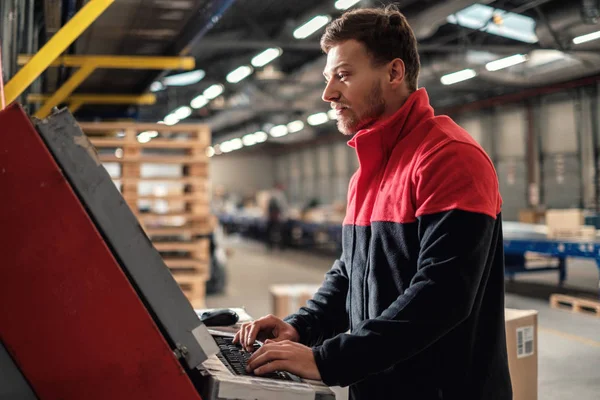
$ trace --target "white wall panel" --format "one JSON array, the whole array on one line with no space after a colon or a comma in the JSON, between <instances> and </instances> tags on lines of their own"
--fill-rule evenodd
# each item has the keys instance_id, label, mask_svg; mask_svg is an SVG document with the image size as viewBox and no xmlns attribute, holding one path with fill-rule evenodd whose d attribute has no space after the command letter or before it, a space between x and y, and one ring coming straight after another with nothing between
<instances>
[{"instance_id":1,"label":"white wall panel","mask_svg":"<svg viewBox=\"0 0 600 400\"><path fill-rule=\"evenodd\" d=\"M574 102L570 101L547 102L542 105L540 113L541 140L543 153L548 154L565 153L576 154L578 150L577 129Z\"/></svg>"},{"instance_id":2,"label":"white wall panel","mask_svg":"<svg viewBox=\"0 0 600 400\"><path fill-rule=\"evenodd\" d=\"M259 190L263 190L272 188L275 182L274 167L274 161L272 157L257 155L248 156L232 153L227 155L212 157L210 163L210 174L212 185L223 185L228 191L244 194L252 194Z\"/></svg>"},{"instance_id":3,"label":"white wall panel","mask_svg":"<svg viewBox=\"0 0 600 400\"><path fill-rule=\"evenodd\" d=\"M526 129L527 125L525 109L522 106L517 108L503 109L499 109L493 119L494 129L494 150L495 154L498 158L511 157L525 157L526 151Z\"/></svg>"}]
</instances>

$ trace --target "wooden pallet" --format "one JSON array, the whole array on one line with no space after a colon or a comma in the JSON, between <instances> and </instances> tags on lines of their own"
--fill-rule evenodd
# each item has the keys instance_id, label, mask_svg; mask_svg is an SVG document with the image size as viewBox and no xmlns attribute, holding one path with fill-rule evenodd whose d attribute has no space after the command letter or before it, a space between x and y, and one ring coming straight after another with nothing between
<instances>
[{"instance_id":1,"label":"wooden pallet","mask_svg":"<svg viewBox=\"0 0 600 400\"><path fill-rule=\"evenodd\" d=\"M208 278L206 276L196 275L198 276L190 275L181 275L174 273L173 276L188 299L195 308L203 308L205 303L206 289L206 282Z\"/></svg>"},{"instance_id":2,"label":"wooden pallet","mask_svg":"<svg viewBox=\"0 0 600 400\"><path fill-rule=\"evenodd\" d=\"M216 219L210 214L209 193L209 160L206 151L212 139L208 125L190 124L179 124L173 126L116 122L112 123L81 123L81 127L97 150L101 162L119 164L120 176L112 176L141 225L188 298L194 306L204 304L205 288L210 272L210 248L208 239L197 239L197 237L212 233ZM180 177L167 176L159 170L152 176L142 176L142 164L155 164L158 169L164 164L176 165L181 168ZM145 131L156 131L157 136L145 143L138 142L138 134ZM140 183L147 187L161 186L161 191L150 191L158 195L140 193Z\"/></svg>"},{"instance_id":3,"label":"wooden pallet","mask_svg":"<svg viewBox=\"0 0 600 400\"><path fill-rule=\"evenodd\" d=\"M589 299L585 299L572 296L557 294L553 294L550 298L550 304L552 308L563 309L568 309L576 313L592 315L600 318L600 301Z\"/></svg>"}]
</instances>

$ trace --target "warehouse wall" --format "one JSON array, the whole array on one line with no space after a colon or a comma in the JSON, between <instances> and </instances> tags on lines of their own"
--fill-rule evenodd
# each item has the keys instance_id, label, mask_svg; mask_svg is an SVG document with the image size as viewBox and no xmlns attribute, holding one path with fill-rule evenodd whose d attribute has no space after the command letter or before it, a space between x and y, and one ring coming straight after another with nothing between
<instances>
[{"instance_id":1,"label":"warehouse wall","mask_svg":"<svg viewBox=\"0 0 600 400\"><path fill-rule=\"evenodd\" d=\"M503 202L503 217L508 220L517 220L519 209L540 205L550 208L593 207L596 201L594 178L595 174L594 161L599 138L598 91L596 87L587 87L529 99L525 102L483 110L473 113L454 116L455 120L466 129L481 143L493 160L497 170ZM533 139L528 143L528 132Z\"/></svg>"},{"instance_id":2,"label":"warehouse wall","mask_svg":"<svg viewBox=\"0 0 600 400\"><path fill-rule=\"evenodd\" d=\"M272 157L261 155L244 155L233 153L211 158L210 167L210 172L211 182L223 185L226 189L241 195L252 194L259 190L271 189L275 183L274 165L274 161Z\"/></svg>"},{"instance_id":3,"label":"warehouse wall","mask_svg":"<svg viewBox=\"0 0 600 400\"><path fill-rule=\"evenodd\" d=\"M519 103L504 105L451 116L479 142L494 162L498 175L503 204L503 217L507 220L517 220L520 209L541 205L549 208L594 207L596 201L595 164L600 164L596 154L600 151L600 125L598 87L586 87L559 93L531 98ZM307 146L272 157L231 155L214 157L211 162L213 182L221 182L239 193L268 188L276 182L285 184L290 202L301 206L314 199L325 205L338 201L345 202L349 179L359 166L354 150L347 145L346 138L340 136L338 141Z\"/></svg>"},{"instance_id":4,"label":"warehouse wall","mask_svg":"<svg viewBox=\"0 0 600 400\"><path fill-rule=\"evenodd\" d=\"M321 144L280 155L275 158L276 180L285 184L290 202L299 205L303 205L314 199L318 200L321 204L330 204L334 202L345 202L349 180L358 167L358 163L354 149L348 146L345 140L341 139L331 143Z\"/></svg>"}]
</instances>

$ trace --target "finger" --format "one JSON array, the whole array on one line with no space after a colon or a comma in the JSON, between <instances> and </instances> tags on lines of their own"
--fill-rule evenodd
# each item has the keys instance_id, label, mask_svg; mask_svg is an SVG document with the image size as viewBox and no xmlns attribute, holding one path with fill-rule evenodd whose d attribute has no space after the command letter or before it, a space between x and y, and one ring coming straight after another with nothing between
<instances>
[{"instance_id":1,"label":"finger","mask_svg":"<svg viewBox=\"0 0 600 400\"><path fill-rule=\"evenodd\" d=\"M268 350L248 361L247 366L247 371L250 372L260 367L265 364L278 360L286 360L290 358L292 354L291 352L279 350Z\"/></svg>"},{"instance_id":2,"label":"finger","mask_svg":"<svg viewBox=\"0 0 600 400\"><path fill-rule=\"evenodd\" d=\"M255 369L253 372L256 375L263 375L268 374L272 372L279 371L287 371L291 368L293 364L291 360L277 360L272 362L271 362L261 366L261 367Z\"/></svg>"},{"instance_id":3,"label":"finger","mask_svg":"<svg viewBox=\"0 0 600 400\"><path fill-rule=\"evenodd\" d=\"M247 337L245 339L244 346L245 344L247 350L249 351L253 349L253 345L260 330L261 330L261 325L260 327L259 323L256 323L249 329Z\"/></svg>"},{"instance_id":4,"label":"finger","mask_svg":"<svg viewBox=\"0 0 600 400\"><path fill-rule=\"evenodd\" d=\"M233 342L234 344L237 343L243 338L244 330L245 326L249 323L243 323L240 327L238 331L234 337Z\"/></svg>"}]
</instances>

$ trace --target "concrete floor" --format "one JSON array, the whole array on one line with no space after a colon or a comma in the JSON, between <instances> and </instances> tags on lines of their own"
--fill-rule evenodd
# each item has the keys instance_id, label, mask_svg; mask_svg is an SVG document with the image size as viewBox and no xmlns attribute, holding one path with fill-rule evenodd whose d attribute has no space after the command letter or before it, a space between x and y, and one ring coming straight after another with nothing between
<instances>
[{"instance_id":1,"label":"concrete floor","mask_svg":"<svg viewBox=\"0 0 600 400\"><path fill-rule=\"evenodd\" d=\"M534 309L539 311L538 330L539 400L563 400L568 399L593 400L600 399L600 318L577 314L566 311L551 309L548 304L549 294L558 292L556 272L517 277L516 282L507 282L506 307L521 309ZM288 283L322 283L324 274L330 267L334 257L299 251L281 251L267 252L262 245L233 236L229 236L226 245L234 251L228 262L228 286L225 295L211 296L207 299L207 307L244 307L254 318L271 313L271 300L268 289L271 284ZM588 293L593 294L598 288L598 270L593 262L582 260L569 260L567 285L561 292ZM335 388L338 399L345 399L347 395L345 389Z\"/></svg>"}]
</instances>

